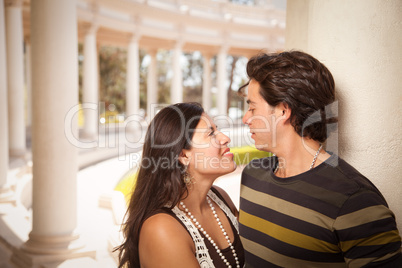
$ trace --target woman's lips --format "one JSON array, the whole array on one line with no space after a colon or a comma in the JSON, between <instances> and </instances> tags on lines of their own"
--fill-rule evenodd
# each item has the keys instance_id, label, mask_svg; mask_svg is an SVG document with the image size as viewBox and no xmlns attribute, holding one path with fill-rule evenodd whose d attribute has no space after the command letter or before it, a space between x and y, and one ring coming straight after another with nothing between
<instances>
[{"instance_id":1,"label":"woman's lips","mask_svg":"<svg viewBox=\"0 0 402 268\"><path fill-rule=\"evenodd\" d=\"M224 151L223 156L233 156L233 153L230 152L230 148L228 148Z\"/></svg>"}]
</instances>

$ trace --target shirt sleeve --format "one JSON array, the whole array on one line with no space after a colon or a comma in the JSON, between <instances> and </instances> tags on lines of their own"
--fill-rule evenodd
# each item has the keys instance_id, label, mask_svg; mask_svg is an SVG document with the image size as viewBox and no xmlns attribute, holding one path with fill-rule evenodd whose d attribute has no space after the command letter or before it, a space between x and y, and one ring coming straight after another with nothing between
<instances>
[{"instance_id":1,"label":"shirt sleeve","mask_svg":"<svg viewBox=\"0 0 402 268\"><path fill-rule=\"evenodd\" d=\"M341 208L333 227L339 241L339 246L343 252L345 261L349 267L402 267L401 244L401 238L397 228L394 214L389 208L384 198L377 192L370 189L360 189L359 191L350 196Z\"/></svg>"}]
</instances>

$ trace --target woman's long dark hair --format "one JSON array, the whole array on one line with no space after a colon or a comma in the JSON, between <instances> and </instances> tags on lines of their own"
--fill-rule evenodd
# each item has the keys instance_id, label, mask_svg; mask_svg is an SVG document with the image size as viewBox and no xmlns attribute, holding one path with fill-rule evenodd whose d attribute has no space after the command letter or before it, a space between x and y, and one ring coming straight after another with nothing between
<instances>
[{"instance_id":1,"label":"woman's long dark hair","mask_svg":"<svg viewBox=\"0 0 402 268\"><path fill-rule=\"evenodd\" d=\"M140 230L144 221L159 210L168 205L172 208L178 203L181 197L187 190L186 186L183 180L183 175L185 168L178 159L182 149L189 149L191 140L193 135L193 131L196 127L204 110L198 103L179 103L164 108L155 116L148 128L144 143L141 164L133 193L130 200L126 214L126 220L123 226L123 231L125 239L122 245L115 248L119 253L119 267L140 267L139 252L139 238Z\"/></svg>"}]
</instances>

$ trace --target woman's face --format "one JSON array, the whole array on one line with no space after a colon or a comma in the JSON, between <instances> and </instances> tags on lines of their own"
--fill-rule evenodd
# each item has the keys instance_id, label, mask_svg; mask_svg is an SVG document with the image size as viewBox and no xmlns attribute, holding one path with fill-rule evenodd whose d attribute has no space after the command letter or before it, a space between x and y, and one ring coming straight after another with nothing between
<instances>
[{"instance_id":1,"label":"woman's face","mask_svg":"<svg viewBox=\"0 0 402 268\"><path fill-rule=\"evenodd\" d=\"M196 127L194 134L191 141L191 149L187 150L183 150L188 167L188 171L196 180L203 177L210 177L214 179L220 176L231 172L235 170L236 166L233 160L233 153L231 153L228 145L230 138L219 131L210 117L205 113L203 113L199 122Z\"/></svg>"}]
</instances>

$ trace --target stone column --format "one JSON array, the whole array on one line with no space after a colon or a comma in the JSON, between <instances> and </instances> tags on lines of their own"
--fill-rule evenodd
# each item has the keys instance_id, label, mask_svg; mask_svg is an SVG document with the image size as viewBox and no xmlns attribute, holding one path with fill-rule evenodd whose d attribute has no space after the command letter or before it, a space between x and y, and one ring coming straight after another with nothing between
<instances>
[{"instance_id":1,"label":"stone column","mask_svg":"<svg viewBox=\"0 0 402 268\"><path fill-rule=\"evenodd\" d=\"M139 113L140 103L140 91L139 58L139 37L136 35L134 35L131 40L128 48L127 63L127 74L126 97L126 118L132 115L136 115Z\"/></svg>"},{"instance_id":2,"label":"stone column","mask_svg":"<svg viewBox=\"0 0 402 268\"><path fill-rule=\"evenodd\" d=\"M148 53L150 57L150 62L148 67L147 80L147 117L149 121L150 122L155 114L155 107L157 103L158 93L157 69L156 55L157 51L156 49L155 49L153 50L149 50Z\"/></svg>"},{"instance_id":3,"label":"stone column","mask_svg":"<svg viewBox=\"0 0 402 268\"><path fill-rule=\"evenodd\" d=\"M6 35L7 57L8 92L9 134L9 151L11 156L24 156L26 149L26 133L24 113L25 112L24 105L25 96L24 95L24 80L23 47L23 36L22 13L22 0L5 0Z\"/></svg>"},{"instance_id":4,"label":"stone column","mask_svg":"<svg viewBox=\"0 0 402 268\"><path fill-rule=\"evenodd\" d=\"M300 48L312 54L324 63L330 70L334 76L339 104L339 155L371 180L380 190L387 200L390 207L395 213L398 226L402 228L402 182L400 178L402 171L402 138L400 132L402 128L401 84L402 54L401 46L402 42L401 20L402 16L401 0L382 1L378 0L367 1L363 0L348 1L330 0L323 1L313 0L287 0L287 10L286 45L287 49ZM301 35L288 39L297 29L301 29ZM299 14L306 14L304 19L300 20Z\"/></svg>"},{"instance_id":5,"label":"stone column","mask_svg":"<svg viewBox=\"0 0 402 268\"><path fill-rule=\"evenodd\" d=\"M207 113L210 111L211 107L211 66L210 62L211 58L211 55L205 54L203 56L203 74L202 95L202 104L204 109Z\"/></svg>"},{"instance_id":6,"label":"stone column","mask_svg":"<svg viewBox=\"0 0 402 268\"><path fill-rule=\"evenodd\" d=\"M27 126L31 126L32 120L32 86L31 67L32 69L31 62L31 47L30 40L26 40L25 45L25 59L26 87L26 124Z\"/></svg>"},{"instance_id":7,"label":"stone column","mask_svg":"<svg viewBox=\"0 0 402 268\"><path fill-rule=\"evenodd\" d=\"M3 0L0 0L0 58L4 60L0 60L0 202L2 202L10 200L12 193L9 186L7 177L8 171L9 160L8 141L8 113L7 109L8 105L7 98L7 78L6 55L5 25L4 16L4 4Z\"/></svg>"},{"instance_id":8,"label":"stone column","mask_svg":"<svg viewBox=\"0 0 402 268\"><path fill-rule=\"evenodd\" d=\"M65 127L72 127L71 132L77 134L78 124L76 118L71 122L65 123L65 117L69 110L74 109L78 106L78 62L76 1L52 1L38 0L31 2L31 23L32 65L36 67L32 69L33 110L32 139L33 175L32 230L29 235L29 239L22 247L20 251L14 253L13 260L20 267L48 267L42 263L61 261L71 258L85 256L75 230L77 226L77 180L78 162L77 148L69 142L65 136Z\"/></svg>"},{"instance_id":9,"label":"stone column","mask_svg":"<svg viewBox=\"0 0 402 268\"><path fill-rule=\"evenodd\" d=\"M85 139L96 140L98 135L99 117L99 108L98 104L99 100L98 69L98 59L96 39L97 26L91 26L87 31L84 40L84 44L83 53L84 57L83 66L83 91L82 95L84 117L83 138Z\"/></svg>"},{"instance_id":10,"label":"stone column","mask_svg":"<svg viewBox=\"0 0 402 268\"><path fill-rule=\"evenodd\" d=\"M228 91L227 84L227 73L226 69L227 61L227 47L223 46L220 50L217 59L217 88L218 92L217 97L217 102L218 114L221 115L227 115L227 89Z\"/></svg>"},{"instance_id":11,"label":"stone column","mask_svg":"<svg viewBox=\"0 0 402 268\"><path fill-rule=\"evenodd\" d=\"M183 42L179 40L179 41L176 42L173 52L173 74L171 88L171 104L183 102L183 78L181 66L181 59Z\"/></svg>"}]
</instances>

